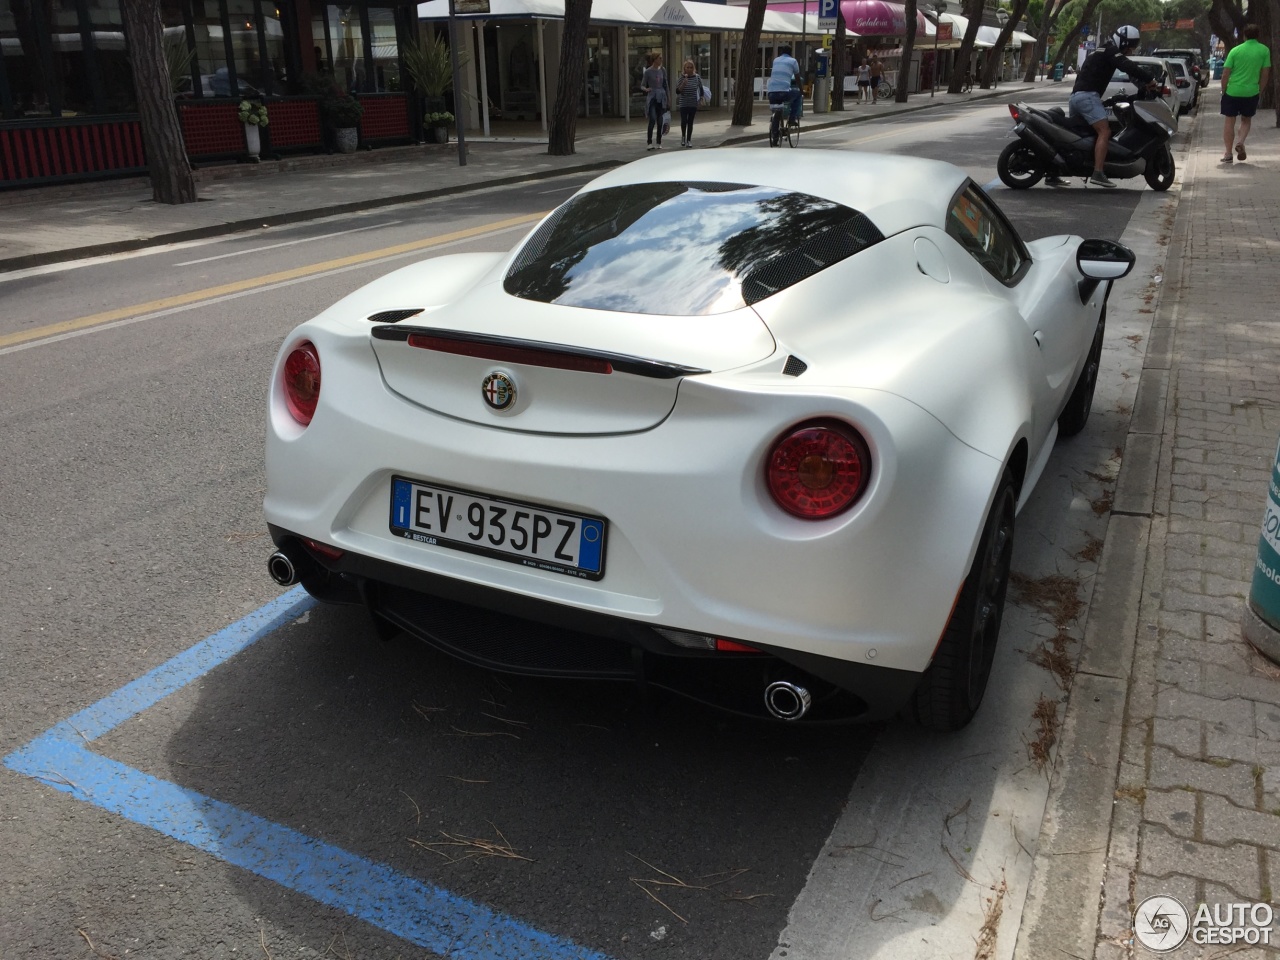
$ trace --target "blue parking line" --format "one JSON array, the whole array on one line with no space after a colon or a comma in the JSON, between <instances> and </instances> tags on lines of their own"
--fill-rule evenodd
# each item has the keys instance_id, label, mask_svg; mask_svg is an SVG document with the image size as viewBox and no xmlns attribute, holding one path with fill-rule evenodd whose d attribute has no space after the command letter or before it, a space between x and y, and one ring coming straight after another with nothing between
<instances>
[{"instance_id":1,"label":"blue parking line","mask_svg":"<svg viewBox=\"0 0 1280 960\"><path fill-rule=\"evenodd\" d=\"M88 750L87 744L181 688L310 609L316 603L299 587L205 640L53 728L4 758L4 766L64 792L352 915L416 945L458 960L609 960L605 955L535 929L512 917L233 806L154 777Z\"/></svg>"}]
</instances>

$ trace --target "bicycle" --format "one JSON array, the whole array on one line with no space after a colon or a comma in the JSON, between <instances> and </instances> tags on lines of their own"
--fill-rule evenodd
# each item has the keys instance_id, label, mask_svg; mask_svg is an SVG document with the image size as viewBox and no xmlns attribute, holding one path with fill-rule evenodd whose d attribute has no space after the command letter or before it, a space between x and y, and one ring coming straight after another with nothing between
<instances>
[{"instance_id":1,"label":"bicycle","mask_svg":"<svg viewBox=\"0 0 1280 960\"><path fill-rule=\"evenodd\" d=\"M771 147L780 147L784 139L790 147L794 148L798 143L800 129L798 120L790 120L787 116L790 109L790 103L770 104L771 114L769 136L769 143Z\"/></svg>"}]
</instances>

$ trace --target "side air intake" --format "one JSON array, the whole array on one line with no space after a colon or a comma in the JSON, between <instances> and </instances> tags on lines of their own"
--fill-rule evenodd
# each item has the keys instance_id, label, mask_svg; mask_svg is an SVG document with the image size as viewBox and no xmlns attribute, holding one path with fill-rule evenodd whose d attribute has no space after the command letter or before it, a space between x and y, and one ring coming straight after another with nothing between
<instances>
[{"instance_id":1,"label":"side air intake","mask_svg":"<svg viewBox=\"0 0 1280 960\"><path fill-rule=\"evenodd\" d=\"M415 309L408 309L384 311L368 316L367 321L374 323L396 323L400 321L417 315L423 312L423 308L417 308Z\"/></svg>"}]
</instances>

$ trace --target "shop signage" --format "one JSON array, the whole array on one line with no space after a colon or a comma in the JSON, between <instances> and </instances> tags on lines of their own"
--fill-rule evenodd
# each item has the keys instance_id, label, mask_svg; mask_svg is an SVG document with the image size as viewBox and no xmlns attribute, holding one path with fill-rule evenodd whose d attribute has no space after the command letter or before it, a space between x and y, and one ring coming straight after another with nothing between
<instances>
[{"instance_id":1,"label":"shop signage","mask_svg":"<svg viewBox=\"0 0 1280 960\"><path fill-rule=\"evenodd\" d=\"M453 14L464 15L490 14L490 0L451 0Z\"/></svg>"},{"instance_id":2,"label":"shop signage","mask_svg":"<svg viewBox=\"0 0 1280 960\"><path fill-rule=\"evenodd\" d=\"M906 31L906 17L903 5L882 0L842 0L841 9L847 27L854 33L864 36L904 36ZM926 30L923 16L917 11L917 35L923 36Z\"/></svg>"}]
</instances>

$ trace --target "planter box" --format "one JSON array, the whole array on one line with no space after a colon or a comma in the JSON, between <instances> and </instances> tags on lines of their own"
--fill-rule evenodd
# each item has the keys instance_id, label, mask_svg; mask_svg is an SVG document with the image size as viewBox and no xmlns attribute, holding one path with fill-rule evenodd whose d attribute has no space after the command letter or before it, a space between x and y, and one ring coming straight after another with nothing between
<instances>
[{"instance_id":1,"label":"planter box","mask_svg":"<svg viewBox=\"0 0 1280 960\"><path fill-rule=\"evenodd\" d=\"M447 144L449 141L449 128L444 126L428 126L424 131L426 142L438 144Z\"/></svg>"}]
</instances>

